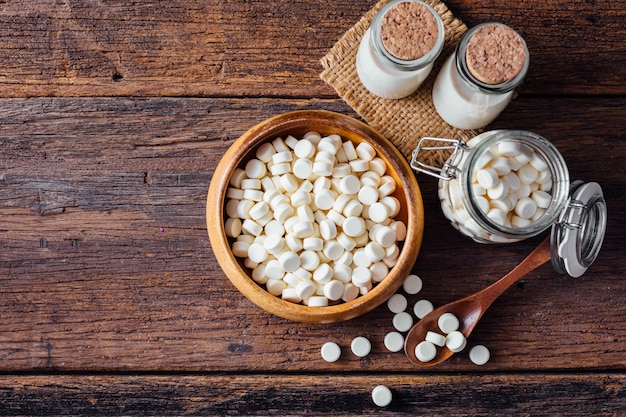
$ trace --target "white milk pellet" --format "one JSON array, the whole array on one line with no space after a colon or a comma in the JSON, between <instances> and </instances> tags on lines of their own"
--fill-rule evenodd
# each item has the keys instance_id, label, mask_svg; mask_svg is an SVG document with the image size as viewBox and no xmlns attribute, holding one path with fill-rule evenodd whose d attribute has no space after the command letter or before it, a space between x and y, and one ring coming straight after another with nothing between
<instances>
[{"instance_id":1,"label":"white milk pellet","mask_svg":"<svg viewBox=\"0 0 626 417\"><path fill-rule=\"evenodd\" d=\"M389 273L400 253L398 243L406 239L406 224L393 219L401 212L400 202L392 194L398 187L393 177L387 174L387 166L383 159L377 156L375 148L365 142L355 145L350 140L343 141L339 135L322 136L316 132L308 132L300 139L288 135L285 139L277 138L258 147L255 157L233 171L227 191L225 230L226 235L233 240L232 249L234 255L245 260L243 264L253 269L254 281L265 286L270 293L292 302L297 302L310 306L325 306L331 303L348 302L368 292Z\"/></svg>"},{"instance_id":2,"label":"white milk pellet","mask_svg":"<svg viewBox=\"0 0 626 417\"><path fill-rule=\"evenodd\" d=\"M422 341L416 346L415 350L415 354L418 360L422 362L428 362L434 359L437 353L437 347L432 343L428 341Z\"/></svg>"},{"instance_id":3,"label":"white milk pellet","mask_svg":"<svg viewBox=\"0 0 626 417\"><path fill-rule=\"evenodd\" d=\"M450 313L443 313L438 319L438 326L443 333L448 334L454 331L458 330L460 324L458 318L454 314Z\"/></svg>"},{"instance_id":4,"label":"white milk pellet","mask_svg":"<svg viewBox=\"0 0 626 417\"><path fill-rule=\"evenodd\" d=\"M411 329L413 323L413 319L411 315L407 312L401 312L395 314L392 319L392 323L395 329L401 332L406 332Z\"/></svg>"},{"instance_id":5,"label":"white milk pellet","mask_svg":"<svg viewBox=\"0 0 626 417\"><path fill-rule=\"evenodd\" d=\"M344 287L343 283L337 280L328 281L324 286L323 292L325 297L331 301L335 301L339 300L342 296L344 291Z\"/></svg>"},{"instance_id":6,"label":"white milk pellet","mask_svg":"<svg viewBox=\"0 0 626 417\"><path fill-rule=\"evenodd\" d=\"M389 269L385 263L383 262L377 262L373 264L372 264L369 269L370 269L373 283L378 283L382 281L387 275L389 271Z\"/></svg>"},{"instance_id":7,"label":"white milk pellet","mask_svg":"<svg viewBox=\"0 0 626 417\"><path fill-rule=\"evenodd\" d=\"M445 346L451 351L455 353L461 352L466 346L467 341L465 337L461 332L457 331L453 331L447 334L445 342Z\"/></svg>"},{"instance_id":8,"label":"white milk pellet","mask_svg":"<svg viewBox=\"0 0 626 417\"><path fill-rule=\"evenodd\" d=\"M377 385L372 391L372 399L375 404L380 407L385 407L389 405L392 401L393 397L391 390L387 387L383 385Z\"/></svg>"},{"instance_id":9,"label":"white milk pellet","mask_svg":"<svg viewBox=\"0 0 626 417\"><path fill-rule=\"evenodd\" d=\"M430 342L436 346L442 347L445 346L446 341L446 337L445 336L435 332L429 331L426 333L425 340L429 342Z\"/></svg>"},{"instance_id":10,"label":"white milk pellet","mask_svg":"<svg viewBox=\"0 0 626 417\"><path fill-rule=\"evenodd\" d=\"M358 336L352 340L351 345L351 349L354 355L358 357L365 357L370 353L371 349L371 345L370 341L366 338L362 336Z\"/></svg>"},{"instance_id":11,"label":"white milk pellet","mask_svg":"<svg viewBox=\"0 0 626 417\"><path fill-rule=\"evenodd\" d=\"M422 281L420 277L414 274L409 274L403 283L403 290L408 294L414 295L420 292L422 288Z\"/></svg>"},{"instance_id":12,"label":"white milk pellet","mask_svg":"<svg viewBox=\"0 0 626 417\"><path fill-rule=\"evenodd\" d=\"M477 365L483 365L487 363L490 358L490 353L488 349L483 345L476 345L471 348L469 352L469 357L472 362Z\"/></svg>"},{"instance_id":13,"label":"white milk pellet","mask_svg":"<svg viewBox=\"0 0 626 417\"><path fill-rule=\"evenodd\" d=\"M418 300L414 305L414 313L416 317L420 319L422 318L432 311L433 311L434 308L431 302L427 300Z\"/></svg>"},{"instance_id":14,"label":"white milk pellet","mask_svg":"<svg viewBox=\"0 0 626 417\"><path fill-rule=\"evenodd\" d=\"M387 349L392 352L398 352L402 350L404 346L404 336L398 332L393 331L386 334L384 338L384 344Z\"/></svg>"},{"instance_id":15,"label":"white milk pellet","mask_svg":"<svg viewBox=\"0 0 626 417\"><path fill-rule=\"evenodd\" d=\"M311 296L308 300L308 304L306 305L313 307L323 307L328 306L328 300L326 297L322 296Z\"/></svg>"},{"instance_id":16,"label":"white milk pellet","mask_svg":"<svg viewBox=\"0 0 626 417\"><path fill-rule=\"evenodd\" d=\"M300 298L302 300L308 299L310 297L315 293L316 287L311 281L307 280L302 280L296 287L295 289L297 294Z\"/></svg>"},{"instance_id":17,"label":"white milk pellet","mask_svg":"<svg viewBox=\"0 0 626 417\"><path fill-rule=\"evenodd\" d=\"M345 302L349 302L355 299L360 295L360 291L358 287L350 283L346 283L344 287L344 291L342 296L341 299Z\"/></svg>"},{"instance_id":18,"label":"white milk pellet","mask_svg":"<svg viewBox=\"0 0 626 417\"><path fill-rule=\"evenodd\" d=\"M406 298L401 294L396 293L389 298L387 302L387 306L390 311L394 313L399 313L405 311L407 307L408 303Z\"/></svg>"},{"instance_id":19,"label":"white milk pellet","mask_svg":"<svg viewBox=\"0 0 626 417\"><path fill-rule=\"evenodd\" d=\"M340 358L341 354L341 349L339 345L334 342L326 342L321 348L321 355L324 361L331 363L336 361Z\"/></svg>"},{"instance_id":20,"label":"white milk pellet","mask_svg":"<svg viewBox=\"0 0 626 417\"><path fill-rule=\"evenodd\" d=\"M550 168L544 157L527 145L516 140L504 140L493 145L482 155L476 158L473 172L469 174L472 181L470 189L473 194L469 199L473 199L475 204L493 224L502 227L523 229L530 226L541 217L551 202L552 176ZM512 242L520 239L499 236L490 233L471 218L465 206L464 199L460 190L460 177L449 181L439 180L439 195L443 212L456 228L466 235L478 241L489 242ZM479 135L467 143L472 148L486 138ZM466 159L462 159L457 165L462 165Z\"/></svg>"}]
</instances>

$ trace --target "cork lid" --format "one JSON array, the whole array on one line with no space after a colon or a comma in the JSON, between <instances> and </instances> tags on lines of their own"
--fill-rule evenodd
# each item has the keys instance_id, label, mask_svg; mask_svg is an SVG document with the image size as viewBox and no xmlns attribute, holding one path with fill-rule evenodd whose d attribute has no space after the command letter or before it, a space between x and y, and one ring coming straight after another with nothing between
<instances>
[{"instance_id":1,"label":"cork lid","mask_svg":"<svg viewBox=\"0 0 626 417\"><path fill-rule=\"evenodd\" d=\"M467 67L472 76L483 83L491 85L501 84L514 78L523 70L527 52L524 41L519 34L507 26L498 24L488 24L481 27L473 33L468 42L466 52L466 59Z\"/></svg>"},{"instance_id":2,"label":"cork lid","mask_svg":"<svg viewBox=\"0 0 626 417\"><path fill-rule=\"evenodd\" d=\"M395 5L388 10L383 17L380 26L380 31L383 45L388 52L396 58L409 61L418 59L425 55L436 46L438 35L438 25L437 20L431 11L423 4L417 2L405 1Z\"/></svg>"}]
</instances>

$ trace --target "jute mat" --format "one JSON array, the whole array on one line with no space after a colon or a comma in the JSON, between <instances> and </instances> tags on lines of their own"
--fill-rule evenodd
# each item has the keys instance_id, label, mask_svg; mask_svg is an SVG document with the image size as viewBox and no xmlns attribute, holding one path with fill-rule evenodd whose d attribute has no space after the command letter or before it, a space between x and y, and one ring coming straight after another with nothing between
<instances>
[{"instance_id":1,"label":"jute mat","mask_svg":"<svg viewBox=\"0 0 626 417\"><path fill-rule=\"evenodd\" d=\"M321 79L334 88L339 95L343 99L372 127L392 142L410 162L413 151L422 137L451 138L468 140L477 135L478 131L456 129L443 121L437 113L432 100L432 87L437 74L444 61L454 50L458 42L467 29L466 25L452 14L443 1L426 0L438 13L442 18L445 30L445 41L443 50L436 62L431 73L415 93L405 98L397 100L382 99L371 93L362 85L356 72L355 61L358 47L364 33L369 27L374 16L379 9L391 0L381 0L350 29L346 32L321 61L324 70L320 74ZM449 151L435 150L420 152L419 161L432 165L441 166L449 156Z\"/></svg>"}]
</instances>

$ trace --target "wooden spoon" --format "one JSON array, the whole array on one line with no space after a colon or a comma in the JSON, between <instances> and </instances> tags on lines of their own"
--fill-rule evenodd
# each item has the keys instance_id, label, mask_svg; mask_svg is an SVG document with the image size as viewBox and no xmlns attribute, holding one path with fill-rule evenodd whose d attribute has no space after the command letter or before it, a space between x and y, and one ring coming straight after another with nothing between
<instances>
[{"instance_id":1,"label":"wooden spoon","mask_svg":"<svg viewBox=\"0 0 626 417\"><path fill-rule=\"evenodd\" d=\"M490 305L508 288L527 274L551 259L550 242L550 235L536 248L516 267L510 272L499 280L478 292L438 308L429 313L413 326L406 336L405 345L405 352L408 358L415 364L421 366L431 366L441 363L450 357L454 353L445 347L437 347L436 357L431 361L423 362L416 358L415 347L424 340L428 331L433 331L442 334L438 326L438 319L444 312L449 312L455 315L459 320L459 330L467 339Z\"/></svg>"}]
</instances>

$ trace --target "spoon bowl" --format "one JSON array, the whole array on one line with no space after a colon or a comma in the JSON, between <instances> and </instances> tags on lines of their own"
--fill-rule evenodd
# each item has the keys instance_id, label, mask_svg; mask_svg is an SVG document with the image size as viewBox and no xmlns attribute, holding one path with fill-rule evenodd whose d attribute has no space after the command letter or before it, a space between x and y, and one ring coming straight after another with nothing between
<instances>
[{"instance_id":1,"label":"spoon bowl","mask_svg":"<svg viewBox=\"0 0 626 417\"><path fill-rule=\"evenodd\" d=\"M432 331L441 334L438 324L438 320L441 315L448 312L454 314L459 321L459 330L467 339L489 306L508 288L527 274L551 259L550 240L549 236L536 248L514 269L499 280L478 292L440 307L430 312L411 328L405 339L405 353L411 362L419 366L434 366L446 360L454 354L448 347L438 347L435 358L427 362L423 362L417 358L415 351L418 344L424 340L428 331Z\"/></svg>"}]
</instances>

